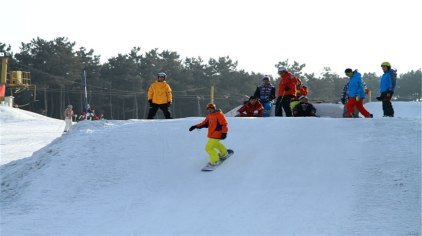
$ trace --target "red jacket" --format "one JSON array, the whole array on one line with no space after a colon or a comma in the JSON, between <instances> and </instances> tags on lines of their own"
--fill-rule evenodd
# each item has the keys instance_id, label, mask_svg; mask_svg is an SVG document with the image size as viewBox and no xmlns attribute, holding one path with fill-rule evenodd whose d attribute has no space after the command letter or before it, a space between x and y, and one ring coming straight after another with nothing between
<instances>
[{"instance_id":1,"label":"red jacket","mask_svg":"<svg viewBox=\"0 0 422 236\"><path fill-rule=\"evenodd\" d=\"M298 94L299 98L301 96L307 96L308 92L308 91L307 87L301 86L300 87Z\"/></svg>"},{"instance_id":2,"label":"red jacket","mask_svg":"<svg viewBox=\"0 0 422 236\"><path fill-rule=\"evenodd\" d=\"M278 90L278 96L291 95L296 96L297 86L297 85L299 82L299 80L295 77L292 76L290 72L285 72L281 77Z\"/></svg>"},{"instance_id":3,"label":"red jacket","mask_svg":"<svg viewBox=\"0 0 422 236\"><path fill-rule=\"evenodd\" d=\"M243 105L237 112L239 112L242 117L253 117L255 111L258 111L258 117L262 117L263 115L263 111L264 109L262 105L258 100L255 104L256 105L253 105L248 102ZM246 113L246 114L244 113L245 111Z\"/></svg>"},{"instance_id":4,"label":"red jacket","mask_svg":"<svg viewBox=\"0 0 422 236\"><path fill-rule=\"evenodd\" d=\"M224 115L220 110L217 110L207 115L204 121L203 121L195 126L198 128L208 128L208 138L221 139L221 135L222 133L226 133L227 135L228 130L228 126L227 128L228 123Z\"/></svg>"}]
</instances>

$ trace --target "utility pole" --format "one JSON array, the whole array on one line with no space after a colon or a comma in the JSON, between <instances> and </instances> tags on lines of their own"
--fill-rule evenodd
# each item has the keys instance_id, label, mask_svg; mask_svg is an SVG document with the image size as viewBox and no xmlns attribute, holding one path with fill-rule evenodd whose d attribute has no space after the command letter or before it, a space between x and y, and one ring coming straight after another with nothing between
<instances>
[{"instance_id":1,"label":"utility pole","mask_svg":"<svg viewBox=\"0 0 422 236\"><path fill-rule=\"evenodd\" d=\"M5 97L6 89L6 83L7 73L8 59L7 55L4 54L6 53L0 53L0 57L2 57L2 68L1 72L0 89L0 101L3 101Z\"/></svg>"},{"instance_id":2,"label":"utility pole","mask_svg":"<svg viewBox=\"0 0 422 236\"><path fill-rule=\"evenodd\" d=\"M134 100L135 98L134 103L134 110L135 114L134 118L137 119L138 119L138 105L136 93L134 95Z\"/></svg>"},{"instance_id":3,"label":"utility pole","mask_svg":"<svg viewBox=\"0 0 422 236\"><path fill-rule=\"evenodd\" d=\"M212 85L211 88L210 103L214 103L214 85Z\"/></svg>"},{"instance_id":4,"label":"utility pole","mask_svg":"<svg viewBox=\"0 0 422 236\"><path fill-rule=\"evenodd\" d=\"M198 113L196 114L200 117L202 115L201 112L200 97L201 96L197 96L197 111Z\"/></svg>"}]
</instances>

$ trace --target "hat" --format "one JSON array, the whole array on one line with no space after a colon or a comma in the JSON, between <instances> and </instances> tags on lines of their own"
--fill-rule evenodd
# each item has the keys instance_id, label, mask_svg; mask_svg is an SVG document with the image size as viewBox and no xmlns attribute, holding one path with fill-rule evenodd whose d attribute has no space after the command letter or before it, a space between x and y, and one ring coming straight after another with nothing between
<instances>
[{"instance_id":1,"label":"hat","mask_svg":"<svg viewBox=\"0 0 422 236\"><path fill-rule=\"evenodd\" d=\"M391 64L388 62L384 62L380 65L383 66L391 67Z\"/></svg>"},{"instance_id":2,"label":"hat","mask_svg":"<svg viewBox=\"0 0 422 236\"><path fill-rule=\"evenodd\" d=\"M347 68L345 71L346 75L348 73L350 73L354 71L350 68Z\"/></svg>"},{"instance_id":3,"label":"hat","mask_svg":"<svg viewBox=\"0 0 422 236\"><path fill-rule=\"evenodd\" d=\"M264 75L262 78L262 80L268 80L269 81L270 80L270 76L268 75Z\"/></svg>"},{"instance_id":4,"label":"hat","mask_svg":"<svg viewBox=\"0 0 422 236\"><path fill-rule=\"evenodd\" d=\"M159 72L158 74L158 78L162 77L165 78L168 76L163 72Z\"/></svg>"},{"instance_id":5,"label":"hat","mask_svg":"<svg viewBox=\"0 0 422 236\"><path fill-rule=\"evenodd\" d=\"M72 109L73 107L73 106L69 104L67 107Z\"/></svg>"},{"instance_id":6,"label":"hat","mask_svg":"<svg viewBox=\"0 0 422 236\"><path fill-rule=\"evenodd\" d=\"M305 96L303 95L299 97L299 100L305 99L309 99Z\"/></svg>"},{"instance_id":7,"label":"hat","mask_svg":"<svg viewBox=\"0 0 422 236\"><path fill-rule=\"evenodd\" d=\"M281 72L286 72L287 70L287 68L283 66L280 66L278 69L279 74Z\"/></svg>"},{"instance_id":8,"label":"hat","mask_svg":"<svg viewBox=\"0 0 422 236\"><path fill-rule=\"evenodd\" d=\"M216 109L216 105L214 103L210 103L208 104L207 105L207 109L213 108L211 109Z\"/></svg>"}]
</instances>

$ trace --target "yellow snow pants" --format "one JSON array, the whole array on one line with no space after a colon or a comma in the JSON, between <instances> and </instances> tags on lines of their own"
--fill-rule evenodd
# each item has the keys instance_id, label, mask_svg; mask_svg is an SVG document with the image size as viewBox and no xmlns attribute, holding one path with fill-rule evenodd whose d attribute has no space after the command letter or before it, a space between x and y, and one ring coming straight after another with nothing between
<instances>
[{"instance_id":1,"label":"yellow snow pants","mask_svg":"<svg viewBox=\"0 0 422 236\"><path fill-rule=\"evenodd\" d=\"M220 143L220 139L217 139L209 138L205 148L206 152L209 154L211 162L215 163L215 162L219 161L219 153L220 155L224 155L227 153L227 149L224 145Z\"/></svg>"}]
</instances>

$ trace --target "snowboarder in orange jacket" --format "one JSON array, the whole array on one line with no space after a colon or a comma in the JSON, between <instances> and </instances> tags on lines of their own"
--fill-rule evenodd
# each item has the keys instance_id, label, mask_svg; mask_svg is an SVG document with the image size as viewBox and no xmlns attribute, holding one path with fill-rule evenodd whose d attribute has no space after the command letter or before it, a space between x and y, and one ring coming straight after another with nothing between
<instances>
[{"instance_id":1,"label":"snowboarder in orange jacket","mask_svg":"<svg viewBox=\"0 0 422 236\"><path fill-rule=\"evenodd\" d=\"M205 148L206 152L209 154L210 158L209 166L216 166L220 164L220 159L225 159L228 155L228 151L226 147L219 141L224 140L227 136L228 130L228 126L227 128L228 123L225 116L221 110L217 109L215 104L209 103L207 106L207 110L209 114L206 116L205 120L197 124L190 127L188 131L192 131L195 129L208 128L208 137L209 139Z\"/></svg>"}]
</instances>

